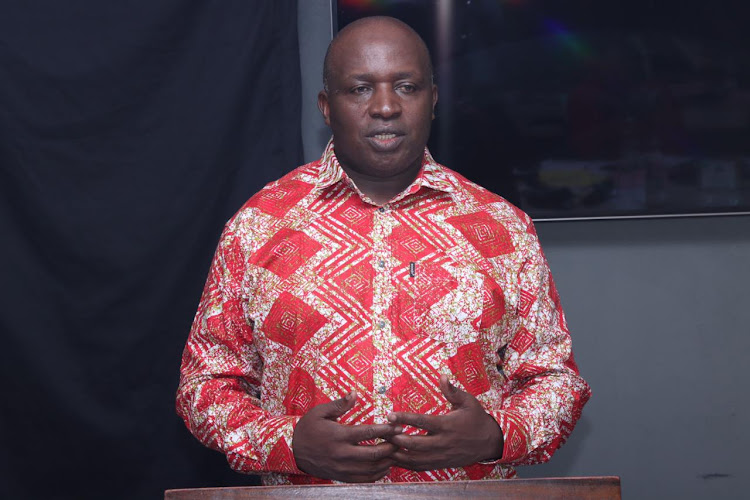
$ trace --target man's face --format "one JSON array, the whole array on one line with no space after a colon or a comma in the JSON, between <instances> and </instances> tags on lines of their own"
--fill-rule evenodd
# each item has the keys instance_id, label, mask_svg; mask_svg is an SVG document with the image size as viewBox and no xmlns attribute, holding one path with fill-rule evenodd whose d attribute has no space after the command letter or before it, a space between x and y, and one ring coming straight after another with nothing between
<instances>
[{"instance_id":1,"label":"man's face","mask_svg":"<svg viewBox=\"0 0 750 500\"><path fill-rule=\"evenodd\" d=\"M368 177L389 178L420 167L424 148L429 136L434 106L437 100L437 88L432 83L427 53L413 34L398 26L383 24L367 28L356 29L340 39L330 55L328 89L319 93L319 107L333 133L336 155L342 167Z\"/></svg>"}]
</instances>

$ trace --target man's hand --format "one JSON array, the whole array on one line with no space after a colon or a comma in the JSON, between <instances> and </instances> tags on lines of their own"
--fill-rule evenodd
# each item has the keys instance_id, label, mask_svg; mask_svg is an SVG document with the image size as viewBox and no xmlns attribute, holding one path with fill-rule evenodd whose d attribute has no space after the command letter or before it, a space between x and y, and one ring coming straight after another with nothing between
<instances>
[{"instance_id":1,"label":"man's hand","mask_svg":"<svg viewBox=\"0 0 750 500\"><path fill-rule=\"evenodd\" d=\"M501 430L495 420L485 412L480 403L471 394L461 391L450 383L444 374L440 379L440 389L453 407L452 411L445 415L435 416L402 412L391 413L388 420L395 425L408 425L429 431L427 435L414 435L400 434L392 436L389 441L401 448L392 455L396 466L417 471L431 470L466 466L481 461L501 458L503 447L503 438Z\"/></svg>"},{"instance_id":2,"label":"man's hand","mask_svg":"<svg viewBox=\"0 0 750 500\"><path fill-rule=\"evenodd\" d=\"M399 427L391 424L359 425L352 426L339 424L336 420L352 408L356 399L356 393L352 392L345 397L328 403L315 406L299 420L295 428L292 447L295 460L299 469L316 477L347 482L373 482L386 475L394 463L392 456L398 447L388 442L372 445L359 445L360 442L378 438L389 439L403 430Z\"/></svg>"}]
</instances>

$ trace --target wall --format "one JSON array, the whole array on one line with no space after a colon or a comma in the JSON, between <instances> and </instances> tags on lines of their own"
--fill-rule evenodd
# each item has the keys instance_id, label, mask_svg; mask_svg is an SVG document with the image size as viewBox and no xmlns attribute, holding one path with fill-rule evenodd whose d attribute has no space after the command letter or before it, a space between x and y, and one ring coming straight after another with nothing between
<instances>
[{"instance_id":1,"label":"wall","mask_svg":"<svg viewBox=\"0 0 750 500\"><path fill-rule=\"evenodd\" d=\"M568 444L547 464L522 471L523 476L594 475L614 474L623 477L623 493L632 498L740 498L750 434L747 429L750 413L746 360L750 358L749 314L747 286L750 279L750 216L649 220L540 223L537 228L560 292L573 335L577 361L594 394Z\"/></svg>"},{"instance_id":2,"label":"wall","mask_svg":"<svg viewBox=\"0 0 750 500\"><path fill-rule=\"evenodd\" d=\"M298 0L298 27L300 51L300 62L302 78L302 122L303 148L306 162L313 161L320 156L330 136L330 132L323 122L323 118L317 107L317 94L322 88L322 67L327 46L332 37L331 10L330 4L331 0Z\"/></svg>"},{"instance_id":3,"label":"wall","mask_svg":"<svg viewBox=\"0 0 750 500\"><path fill-rule=\"evenodd\" d=\"M594 394L570 440L547 464L519 469L521 477L604 475L620 475L625 498L739 498L750 437L747 424L750 420L749 375L744 363L750 356L748 285L750 281L750 216L727 217L539 223L537 229L556 280L571 329L577 361ZM303 138L307 162L318 157L329 135L314 104L321 85L322 60L331 32L329 0L302 0L298 6L303 84Z\"/></svg>"}]
</instances>

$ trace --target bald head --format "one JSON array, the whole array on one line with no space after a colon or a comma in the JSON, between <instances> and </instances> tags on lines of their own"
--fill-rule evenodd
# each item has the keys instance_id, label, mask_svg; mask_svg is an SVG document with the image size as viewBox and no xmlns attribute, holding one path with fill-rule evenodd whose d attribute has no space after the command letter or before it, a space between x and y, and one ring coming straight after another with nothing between
<instances>
[{"instance_id":1,"label":"bald head","mask_svg":"<svg viewBox=\"0 0 750 500\"><path fill-rule=\"evenodd\" d=\"M395 18L383 16L372 16L363 18L350 23L337 34L329 44L324 60L323 71L323 79L324 89L328 91L332 75L337 66L335 55L339 48L370 34L381 31L394 31L401 32L405 35L404 39L418 47L424 58L426 74L432 79L433 71L429 50L421 37L407 24Z\"/></svg>"},{"instance_id":2,"label":"bald head","mask_svg":"<svg viewBox=\"0 0 750 500\"><path fill-rule=\"evenodd\" d=\"M333 135L335 153L341 167L364 193L377 203L384 203L404 189L415 179L421 167L438 96L437 87L432 81L432 71L426 46L417 34L405 24L392 18L375 17L363 19L349 25L338 34L331 44L326 59L326 87L318 95L318 106Z\"/></svg>"}]
</instances>

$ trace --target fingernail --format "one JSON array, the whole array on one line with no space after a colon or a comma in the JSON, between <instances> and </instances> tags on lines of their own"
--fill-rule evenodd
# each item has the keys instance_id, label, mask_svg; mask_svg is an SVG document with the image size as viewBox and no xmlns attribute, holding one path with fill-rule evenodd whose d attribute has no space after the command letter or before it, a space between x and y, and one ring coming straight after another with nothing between
<instances>
[{"instance_id":1,"label":"fingernail","mask_svg":"<svg viewBox=\"0 0 750 500\"><path fill-rule=\"evenodd\" d=\"M353 390L352 392L348 393L345 397L345 398L347 401L351 401L354 398L355 394Z\"/></svg>"},{"instance_id":2,"label":"fingernail","mask_svg":"<svg viewBox=\"0 0 750 500\"><path fill-rule=\"evenodd\" d=\"M395 422L396 420L396 415L393 413L389 413L387 417L387 419L391 422Z\"/></svg>"},{"instance_id":3,"label":"fingernail","mask_svg":"<svg viewBox=\"0 0 750 500\"><path fill-rule=\"evenodd\" d=\"M404 429L402 426L397 426L394 430L394 432L398 434L403 433Z\"/></svg>"}]
</instances>

